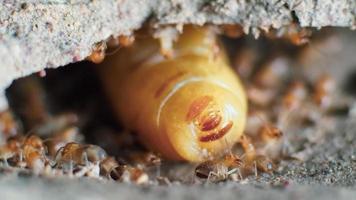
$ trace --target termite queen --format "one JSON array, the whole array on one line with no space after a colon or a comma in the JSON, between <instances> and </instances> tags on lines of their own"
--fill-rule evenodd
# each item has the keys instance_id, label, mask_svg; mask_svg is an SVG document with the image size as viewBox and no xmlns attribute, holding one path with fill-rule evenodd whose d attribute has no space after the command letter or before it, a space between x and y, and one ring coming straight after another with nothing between
<instances>
[{"instance_id":1,"label":"termite queen","mask_svg":"<svg viewBox=\"0 0 356 200\"><path fill-rule=\"evenodd\" d=\"M160 53L160 46L158 41L151 38L138 39L132 46L120 50L116 55L108 57L99 67L100 74L114 110L122 124L129 129L138 133L141 141L150 149L172 160L186 160L194 162L200 162L222 154L230 149L240 138L243 132L246 120L247 104L245 92L239 79L229 66L224 51L220 48L215 33L207 27L200 27L186 26L177 41L173 43L172 54L168 59Z\"/></svg>"}]
</instances>

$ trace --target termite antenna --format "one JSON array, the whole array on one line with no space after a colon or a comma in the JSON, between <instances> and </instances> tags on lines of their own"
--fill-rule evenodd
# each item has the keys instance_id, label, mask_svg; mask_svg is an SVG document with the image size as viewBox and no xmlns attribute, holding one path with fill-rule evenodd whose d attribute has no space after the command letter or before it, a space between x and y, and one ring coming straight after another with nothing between
<instances>
[{"instance_id":1,"label":"termite antenna","mask_svg":"<svg viewBox=\"0 0 356 200\"><path fill-rule=\"evenodd\" d=\"M232 145L230 149L229 147L230 147L228 142L226 138L225 137L223 141L225 142L225 143L227 151L228 154L230 155L234 154L232 152Z\"/></svg>"},{"instance_id":2,"label":"termite antenna","mask_svg":"<svg viewBox=\"0 0 356 200\"><path fill-rule=\"evenodd\" d=\"M25 141L27 139L32 135L33 135L36 129L36 127L31 128L28 132L27 130L27 132L24 136Z\"/></svg>"},{"instance_id":3,"label":"termite antenna","mask_svg":"<svg viewBox=\"0 0 356 200\"><path fill-rule=\"evenodd\" d=\"M20 163L24 161L23 150L21 149L19 153L19 159Z\"/></svg>"},{"instance_id":4,"label":"termite antenna","mask_svg":"<svg viewBox=\"0 0 356 200\"><path fill-rule=\"evenodd\" d=\"M123 47L125 47L119 44L119 46L114 48L112 51L108 52L105 53L106 57L111 56L115 54Z\"/></svg>"},{"instance_id":5,"label":"termite antenna","mask_svg":"<svg viewBox=\"0 0 356 200\"><path fill-rule=\"evenodd\" d=\"M156 175L157 177L161 176L161 165L156 165Z\"/></svg>"},{"instance_id":6,"label":"termite antenna","mask_svg":"<svg viewBox=\"0 0 356 200\"><path fill-rule=\"evenodd\" d=\"M255 177L259 176L258 175L257 162L255 159L254 164L254 169Z\"/></svg>"},{"instance_id":7,"label":"termite antenna","mask_svg":"<svg viewBox=\"0 0 356 200\"><path fill-rule=\"evenodd\" d=\"M3 166L6 168L10 167L9 166L9 164L7 160L8 160L8 158L6 155L3 159Z\"/></svg>"},{"instance_id":8,"label":"termite antenna","mask_svg":"<svg viewBox=\"0 0 356 200\"><path fill-rule=\"evenodd\" d=\"M52 167L57 167L59 164L60 157L64 149L64 147L60 147L56 153L54 157L55 163L56 164Z\"/></svg>"},{"instance_id":9,"label":"termite antenna","mask_svg":"<svg viewBox=\"0 0 356 200\"><path fill-rule=\"evenodd\" d=\"M279 129L281 129L282 132L285 132L282 130L286 130L288 126L289 127L291 120L292 122L291 118L293 115L298 109L297 108L293 108L285 112L284 111L282 111L286 114L278 115L276 125Z\"/></svg>"},{"instance_id":10,"label":"termite antenna","mask_svg":"<svg viewBox=\"0 0 356 200\"><path fill-rule=\"evenodd\" d=\"M216 174L212 171L210 171L207 178L205 183L208 184L212 183L211 179L213 175L214 177L215 175Z\"/></svg>"},{"instance_id":11,"label":"termite antenna","mask_svg":"<svg viewBox=\"0 0 356 200\"><path fill-rule=\"evenodd\" d=\"M279 135L281 136L283 135L283 131L281 127L282 126L279 122L279 120L277 120L277 125L273 125L273 124L264 119L263 118L260 114L257 113L256 115L259 120L265 125L262 126L266 128L268 133L271 134L272 134L276 131L273 130L275 129L278 129ZM288 117L290 116L290 112L287 116ZM273 129L271 127L275 128Z\"/></svg>"},{"instance_id":12,"label":"termite antenna","mask_svg":"<svg viewBox=\"0 0 356 200\"><path fill-rule=\"evenodd\" d=\"M83 153L83 157L85 165L85 166L89 166L89 162L87 152L85 152Z\"/></svg>"},{"instance_id":13,"label":"termite antenna","mask_svg":"<svg viewBox=\"0 0 356 200\"><path fill-rule=\"evenodd\" d=\"M74 165L72 159L72 157L69 162L69 176L72 177L73 175L73 170L74 166L72 165Z\"/></svg>"}]
</instances>

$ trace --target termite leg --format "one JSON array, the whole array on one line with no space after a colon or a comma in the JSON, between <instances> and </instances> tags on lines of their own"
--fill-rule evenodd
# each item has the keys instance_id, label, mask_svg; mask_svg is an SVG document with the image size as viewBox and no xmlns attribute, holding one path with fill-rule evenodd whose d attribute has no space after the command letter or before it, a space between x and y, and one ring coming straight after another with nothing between
<instances>
[{"instance_id":1,"label":"termite leg","mask_svg":"<svg viewBox=\"0 0 356 200\"><path fill-rule=\"evenodd\" d=\"M209 173L209 174L207 178L206 183L211 183L211 179L213 176L218 177L218 174L213 171L212 171L210 172Z\"/></svg>"},{"instance_id":2,"label":"termite leg","mask_svg":"<svg viewBox=\"0 0 356 200\"><path fill-rule=\"evenodd\" d=\"M7 160L9 158L5 157L3 160L3 164L5 168L9 167L9 164Z\"/></svg>"},{"instance_id":3,"label":"termite leg","mask_svg":"<svg viewBox=\"0 0 356 200\"><path fill-rule=\"evenodd\" d=\"M242 174L240 169L237 170L237 174L239 177L241 181L243 178Z\"/></svg>"},{"instance_id":4,"label":"termite leg","mask_svg":"<svg viewBox=\"0 0 356 200\"><path fill-rule=\"evenodd\" d=\"M256 178L258 175L258 171L257 164L256 160L252 163L254 163L254 172Z\"/></svg>"},{"instance_id":5,"label":"termite leg","mask_svg":"<svg viewBox=\"0 0 356 200\"><path fill-rule=\"evenodd\" d=\"M69 162L69 171L68 169L69 173L68 171L69 177L72 177L73 175L73 170L74 166L73 168L74 162L73 164L72 158Z\"/></svg>"},{"instance_id":6,"label":"termite leg","mask_svg":"<svg viewBox=\"0 0 356 200\"><path fill-rule=\"evenodd\" d=\"M85 166L89 166L89 162L87 152L84 152L83 154L83 158L85 165Z\"/></svg>"},{"instance_id":7,"label":"termite leg","mask_svg":"<svg viewBox=\"0 0 356 200\"><path fill-rule=\"evenodd\" d=\"M252 143L250 138L248 136L244 135L242 135L240 141L240 143L245 153L245 155L247 163L251 163L251 161L253 161L256 156L256 151Z\"/></svg>"}]
</instances>

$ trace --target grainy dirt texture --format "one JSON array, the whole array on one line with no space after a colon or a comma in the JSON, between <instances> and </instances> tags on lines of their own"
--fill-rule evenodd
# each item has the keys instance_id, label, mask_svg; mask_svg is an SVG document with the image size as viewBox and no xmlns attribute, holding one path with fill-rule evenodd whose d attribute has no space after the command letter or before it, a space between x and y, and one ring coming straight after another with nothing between
<instances>
[{"instance_id":1,"label":"grainy dirt texture","mask_svg":"<svg viewBox=\"0 0 356 200\"><path fill-rule=\"evenodd\" d=\"M0 97L3 90L15 79L41 70L45 68L53 68L82 60L90 54L93 44L106 39L111 35L126 35L141 27L143 23L149 21L151 26L157 28L164 25L190 23L199 24L212 23L216 24L229 23L238 23L243 25L245 32L251 32L258 35L259 30L266 30L272 27L277 28L295 21L302 26L322 27L327 26L340 26L353 28L355 24L356 8L356 2L351 0L255 0L249 1L221 0L107 0L0 0ZM0 98L0 108L6 106L6 101Z\"/></svg>"},{"instance_id":2,"label":"grainy dirt texture","mask_svg":"<svg viewBox=\"0 0 356 200\"><path fill-rule=\"evenodd\" d=\"M214 185L193 187L187 186L178 186L164 187L160 186L147 188L148 187L133 187L128 185L112 183L100 183L90 180L70 180L66 179L46 180L30 177L23 177L19 178L11 176L2 176L0 179L0 187L3 189L1 195L3 199L10 199L15 200L19 199L54 200L81 199L89 200L112 199L144 199L148 200L167 199L177 200L180 199L188 199L192 200L199 199L209 199L214 200L225 199L229 200L242 199L253 200L264 199L268 200L283 199L293 199L297 200L302 199L329 200L345 200L354 199L356 193L354 190L343 188L333 188L325 186L317 186L313 187L296 185L287 189L273 188L258 188L251 186L241 186L233 184L224 185L223 187Z\"/></svg>"}]
</instances>

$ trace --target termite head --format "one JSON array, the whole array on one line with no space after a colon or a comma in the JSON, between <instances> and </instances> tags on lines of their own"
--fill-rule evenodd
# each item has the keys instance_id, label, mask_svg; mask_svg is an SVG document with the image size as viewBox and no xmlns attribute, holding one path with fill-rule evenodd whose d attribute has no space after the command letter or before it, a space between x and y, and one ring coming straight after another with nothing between
<instances>
[{"instance_id":1,"label":"termite head","mask_svg":"<svg viewBox=\"0 0 356 200\"><path fill-rule=\"evenodd\" d=\"M84 148L83 152L87 158L88 161L95 163L95 162L99 162L103 160L107 157L107 154L105 150L100 147L96 145L86 145L86 146L82 148Z\"/></svg>"},{"instance_id":2,"label":"termite head","mask_svg":"<svg viewBox=\"0 0 356 200\"><path fill-rule=\"evenodd\" d=\"M130 46L134 43L135 39L135 36L133 35L123 35L116 37L112 37L108 40L107 45L110 48L115 48L119 46L125 47L129 47Z\"/></svg>"},{"instance_id":3,"label":"termite head","mask_svg":"<svg viewBox=\"0 0 356 200\"><path fill-rule=\"evenodd\" d=\"M10 137L7 141L6 145L9 149L14 150L12 151L18 150L20 149L24 139L22 138L24 137L20 137L18 136L16 137Z\"/></svg>"},{"instance_id":4,"label":"termite head","mask_svg":"<svg viewBox=\"0 0 356 200\"><path fill-rule=\"evenodd\" d=\"M6 144L0 146L0 160L6 160L10 158L17 157L21 152L21 147L23 138L12 137L7 140Z\"/></svg>"},{"instance_id":5,"label":"termite head","mask_svg":"<svg viewBox=\"0 0 356 200\"><path fill-rule=\"evenodd\" d=\"M331 94L334 92L335 88L335 81L331 76L326 74L320 77L315 84L314 89L314 93L313 98L316 103L321 107L326 108L331 105Z\"/></svg>"},{"instance_id":6,"label":"termite head","mask_svg":"<svg viewBox=\"0 0 356 200\"><path fill-rule=\"evenodd\" d=\"M99 42L93 47L92 52L87 58L90 61L96 64L100 63L104 60L105 56L105 53L107 46L105 42Z\"/></svg>"},{"instance_id":7,"label":"termite head","mask_svg":"<svg viewBox=\"0 0 356 200\"><path fill-rule=\"evenodd\" d=\"M22 154L27 167L34 170L35 173L42 171L45 166L45 156L44 158L45 152L45 147L43 141L37 136L33 135L26 138L25 139L22 146Z\"/></svg>"},{"instance_id":8,"label":"termite head","mask_svg":"<svg viewBox=\"0 0 356 200\"><path fill-rule=\"evenodd\" d=\"M138 185L148 183L149 179L148 174L143 171L142 169L133 167L126 165L117 165L110 170L109 176L112 180L129 183L134 183Z\"/></svg>"},{"instance_id":9,"label":"termite head","mask_svg":"<svg viewBox=\"0 0 356 200\"><path fill-rule=\"evenodd\" d=\"M292 44L299 46L307 44L310 40L310 38L312 33L313 32L309 29L298 27L296 25L292 25L293 27L292 26L286 35L285 38L289 40Z\"/></svg>"},{"instance_id":10,"label":"termite head","mask_svg":"<svg viewBox=\"0 0 356 200\"><path fill-rule=\"evenodd\" d=\"M272 126L268 124L267 124L263 126L262 125L260 132L261 136L264 141L276 140L282 137L283 135L282 131L278 128L274 126Z\"/></svg>"},{"instance_id":11,"label":"termite head","mask_svg":"<svg viewBox=\"0 0 356 200\"><path fill-rule=\"evenodd\" d=\"M228 153L230 154L226 154L223 158L223 161L224 165L228 166L226 167L234 168L238 168L242 166L243 164L243 163L242 159L238 156L231 153Z\"/></svg>"},{"instance_id":12,"label":"termite head","mask_svg":"<svg viewBox=\"0 0 356 200\"><path fill-rule=\"evenodd\" d=\"M148 173L145 173L142 169L130 167L129 166L128 171L130 174L130 182L132 182L139 185L143 184L147 184L149 180L149 178L147 174ZM123 177L124 179L126 178L124 177Z\"/></svg>"},{"instance_id":13,"label":"termite head","mask_svg":"<svg viewBox=\"0 0 356 200\"><path fill-rule=\"evenodd\" d=\"M37 150L39 151L43 151L45 148L44 144L42 140L42 139L37 136L33 135L30 136L24 140L24 142L23 146L26 147L26 146Z\"/></svg>"},{"instance_id":14,"label":"termite head","mask_svg":"<svg viewBox=\"0 0 356 200\"><path fill-rule=\"evenodd\" d=\"M241 135L245 125L246 115L246 106L243 93L239 96L224 88L217 84L213 84L205 81L199 82L193 82L182 88L174 94L174 98L170 98L162 109L157 122L171 143L173 152L179 157L191 161L202 161L212 157L219 156L231 148L232 145L236 143ZM174 112L180 110L183 112ZM170 159L173 156L169 155Z\"/></svg>"},{"instance_id":15,"label":"termite head","mask_svg":"<svg viewBox=\"0 0 356 200\"><path fill-rule=\"evenodd\" d=\"M301 102L305 99L307 95L307 91L306 87L303 82L299 81L295 81L297 82L292 83L290 87L288 88L286 93L283 97L282 99L282 103L283 107L289 109L289 110L298 108L301 104Z\"/></svg>"}]
</instances>

